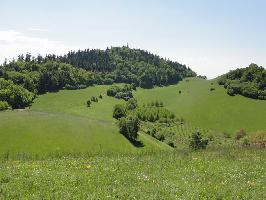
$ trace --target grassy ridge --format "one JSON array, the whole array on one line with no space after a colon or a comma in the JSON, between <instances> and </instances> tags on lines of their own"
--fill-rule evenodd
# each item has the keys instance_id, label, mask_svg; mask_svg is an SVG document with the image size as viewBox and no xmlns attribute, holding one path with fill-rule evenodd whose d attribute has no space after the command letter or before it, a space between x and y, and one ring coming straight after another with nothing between
<instances>
[{"instance_id":1,"label":"grassy ridge","mask_svg":"<svg viewBox=\"0 0 266 200\"><path fill-rule=\"evenodd\" d=\"M138 89L135 95L140 103L146 103L152 100L160 100L164 102L166 107L175 113L177 116L182 117L190 122L194 126L210 129L221 132L227 132L232 134L242 128L246 129L248 131L266 130L266 101L250 99L242 96L236 96L232 97L226 94L226 90L217 84L216 80L206 80L193 78L191 79L187 79L181 82L177 85L173 85L168 87L158 87L152 90ZM215 91L210 91L211 86L215 88ZM178 93L180 89L181 94Z\"/></svg>"}]
</instances>

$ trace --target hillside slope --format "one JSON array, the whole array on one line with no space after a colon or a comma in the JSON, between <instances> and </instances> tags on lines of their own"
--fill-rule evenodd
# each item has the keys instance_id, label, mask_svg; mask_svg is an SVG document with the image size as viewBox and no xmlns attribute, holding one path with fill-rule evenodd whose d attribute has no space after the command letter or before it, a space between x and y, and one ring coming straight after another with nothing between
<instances>
[{"instance_id":1,"label":"hillside slope","mask_svg":"<svg viewBox=\"0 0 266 200\"><path fill-rule=\"evenodd\" d=\"M214 131L225 132L232 134L242 128L246 129L248 131L266 130L266 101L256 100L237 95L238 96L229 96L222 86L218 85L217 80L207 80L195 78L191 78L183 81L178 84L167 87L158 87L151 90L143 89L138 90L135 95L139 102L146 103L152 100L160 100L164 102L166 107L175 112L177 116L182 117L193 125L214 130ZM216 89L210 92L210 88L214 88ZM178 94L180 90L182 94Z\"/></svg>"}]
</instances>

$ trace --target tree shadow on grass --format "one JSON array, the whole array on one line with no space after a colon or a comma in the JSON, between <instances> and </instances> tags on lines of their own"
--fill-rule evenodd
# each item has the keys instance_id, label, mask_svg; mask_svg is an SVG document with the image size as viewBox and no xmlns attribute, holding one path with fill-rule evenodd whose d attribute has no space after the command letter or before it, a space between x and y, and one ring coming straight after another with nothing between
<instances>
[{"instance_id":1,"label":"tree shadow on grass","mask_svg":"<svg viewBox=\"0 0 266 200\"><path fill-rule=\"evenodd\" d=\"M134 140L130 139L123 135L134 147L141 148L145 146L143 142L138 140Z\"/></svg>"},{"instance_id":2,"label":"tree shadow on grass","mask_svg":"<svg viewBox=\"0 0 266 200\"><path fill-rule=\"evenodd\" d=\"M132 145L138 148L140 148L144 147L144 143L141 141L135 141L129 140Z\"/></svg>"}]
</instances>

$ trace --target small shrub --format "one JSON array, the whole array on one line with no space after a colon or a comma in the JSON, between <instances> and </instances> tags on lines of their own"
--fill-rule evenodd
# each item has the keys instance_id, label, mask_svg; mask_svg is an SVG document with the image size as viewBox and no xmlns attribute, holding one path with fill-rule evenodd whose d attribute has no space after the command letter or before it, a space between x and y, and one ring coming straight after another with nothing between
<instances>
[{"instance_id":1,"label":"small shrub","mask_svg":"<svg viewBox=\"0 0 266 200\"><path fill-rule=\"evenodd\" d=\"M211 89L210 87L210 91L214 91L216 89L212 87Z\"/></svg>"},{"instance_id":2,"label":"small shrub","mask_svg":"<svg viewBox=\"0 0 266 200\"><path fill-rule=\"evenodd\" d=\"M166 143L167 144L172 147L175 148L176 146L174 142L170 140L167 140Z\"/></svg>"},{"instance_id":3,"label":"small shrub","mask_svg":"<svg viewBox=\"0 0 266 200\"><path fill-rule=\"evenodd\" d=\"M91 101L89 99L86 103L88 108L89 107L91 106Z\"/></svg>"},{"instance_id":4,"label":"small shrub","mask_svg":"<svg viewBox=\"0 0 266 200\"><path fill-rule=\"evenodd\" d=\"M241 142L242 146L246 146L244 147L250 146L250 142L248 138L246 137L245 137L241 139Z\"/></svg>"},{"instance_id":5,"label":"small shrub","mask_svg":"<svg viewBox=\"0 0 266 200\"><path fill-rule=\"evenodd\" d=\"M99 97L101 100L103 98L101 94L100 93Z\"/></svg>"},{"instance_id":6,"label":"small shrub","mask_svg":"<svg viewBox=\"0 0 266 200\"><path fill-rule=\"evenodd\" d=\"M179 94L183 93L181 92L183 91L179 90Z\"/></svg>"},{"instance_id":7,"label":"small shrub","mask_svg":"<svg viewBox=\"0 0 266 200\"><path fill-rule=\"evenodd\" d=\"M2 111L8 109L9 105L6 101L0 101L0 111Z\"/></svg>"},{"instance_id":8,"label":"small shrub","mask_svg":"<svg viewBox=\"0 0 266 200\"><path fill-rule=\"evenodd\" d=\"M190 139L190 145L189 145L191 149L196 150L202 149L206 149L207 146L209 141L208 139L203 139L202 135L199 131L195 131L197 132L192 133L192 135Z\"/></svg>"},{"instance_id":9,"label":"small shrub","mask_svg":"<svg viewBox=\"0 0 266 200\"><path fill-rule=\"evenodd\" d=\"M160 131L158 132L156 132L154 137L158 140L160 141L164 141L165 139L165 138L164 134Z\"/></svg>"},{"instance_id":10,"label":"small shrub","mask_svg":"<svg viewBox=\"0 0 266 200\"><path fill-rule=\"evenodd\" d=\"M138 104L137 105L137 100L133 98L132 98L128 100L126 104L126 108L129 110L133 110L133 109L137 108Z\"/></svg>"},{"instance_id":11,"label":"small shrub","mask_svg":"<svg viewBox=\"0 0 266 200\"><path fill-rule=\"evenodd\" d=\"M246 131L243 129L242 129L236 133L235 139L238 140L239 140L247 135Z\"/></svg>"},{"instance_id":12,"label":"small shrub","mask_svg":"<svg viewBox=\"0 0 266 200\"><path fill-rule=\"evenodd\" d=\"M98 98L94 96L91 98L92 103L93 102L98 102Z\"/></svg>"},{"instance_id":13,"label":"small shrub","mask_svg":"<svg viewBox=\"0 0 266 200\"><path fill-rule=\"evenodd\" d=\"M251 145L262 148L266 148L266 132L255 132L257 133L253 133L246 137L248 140L250 144Z\"/></svg>"},{"instance_id":14,"label":"small shrub","mask_svg":"<svg viewBox=\"0 0 266 200\"><path fill-rule=\"evenodd\" d=\"M118 104L114 106L113 114L113 118L118 119L119 119L126 116L126 111L123 105Z\"/></svg>"},{"instance_id":15,"label":"small shrub","mask_svg":"<svg viewBox=\"0 0 266 200\"><path fill-rule=\"evenodd\" d=\"M229 133L225 132L223 134L224 138L228 138L226 139L231 138L231 135Z\"/></svg>"}]
</instances>

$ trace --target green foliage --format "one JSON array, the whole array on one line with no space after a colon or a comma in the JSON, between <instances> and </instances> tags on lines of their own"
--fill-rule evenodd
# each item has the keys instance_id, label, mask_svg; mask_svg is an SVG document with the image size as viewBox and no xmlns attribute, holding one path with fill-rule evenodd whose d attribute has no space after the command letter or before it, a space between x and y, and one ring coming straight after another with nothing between
<instances>
[{"instance_id":1,"label":"green foliage","mask_svg":"<svg viewBox=\"0 0 266 200\"><path fill-rule=\"evenodd\" d=\"M139 127L140 123L138 118L137 117L133 115L130 115L126 117L122 117L119 121L119 129L120 133L124 135L127 138L132 141L136 141L138 136Z\"/></svg>"},{"instance_id":2,"label":"green foliage","mask_svg":"<svg viewBox=\"0 0 266 200\"><path fill-rule=\"evenodd\" d=\"M130 89L115 92L114 96L111 91L110 95L120 99L128 100L133 97L132 90L136 90L136 86L151 88L156 85L166 85L176 83L185 77L195 76L196 74L189 68L178 63L163 59L146 51L135 49L130 49L126 46L121 48L112 48L104 51L100 50L86 50L76 52L72 51L63 56L49 55L45 57L39 56L35 58L28 54L18 56L18 60L14 60L9 63L5 62L0 68L0 77L13 82L13 84L25 89L33 94L34 99L37 94L42 94L48 92L58 91L61 89L83 89L94 84L98 84L127 83L131 84ZM23 101L15 103L8 102L13 108L22 108L31 104ZM25 101L31 100L27 98Z\"/></svg>"},{"instance_id":3,"label":"green foliage","mask_svg":"<svg viewBox=\"0 0 266 200\"><path fill-rule=\"evenodd\" d=\"M5 101L0 101L0 111L5 110L7 110L9 106L9 104Z\"/></svg>"},{"instance_id":4,"label":"green foliage","mask_svg":"<svg viewBox=\"0 0 266 200\"><path fill-rule=\"evenodd\" d=\"M259 66L255 64L251 64L250 66L246 68L238 69L231 71L228 73L222 76L218 79L218 83L226 88L229 95L232 96L239 94L247 97L257 99L262 99L260 100L266 99L266 71L263 67L259 67Z\"/></svg>"},{"instance_id":5,"label":"green foliage","mask_svg":"<svg viewBox=\"0 0 266 200\"><path fill-rule=\"evenodd\" d=\"M107 95L113 97L117 98L118 99L123 99L127 101L132 98L133 98L132 90L136 89L134 85L124 84L126 85L120 86L111 86L107 91Z\"/></svg>"},{"instance_id":6,"label":"green foliage","mask_svg":"<svg viewBox=\"0 0 266 200\"><path fill-rule=\"evenodd\" d=\"M249 146L261 148L266 148L266 132L260 131L258 132L250 133L239 140L243 139L242 140L242 144L245 146Z\"/></svg>"},{"instance_id":7,"label":"green foliage","mask_svg":"<svg viewBox=\"0 0 266 200\"><path fill-rule=\"evenodd\" d=\"M13 109L22 108L31 105L32 102L34 98L34 94L30 92L26 89L21 86L17 85L16 85L11 81L7 81L3 79L0 78L0 101L6 101Z\"/></svg>"},{"instance_id":8,"label":"green foliage","mask_svg":"<svg viewBox=\"0 0 266 200\"><path fill-rule=\"evenodd\" d=\"M137 105L137 100L133 98L132 98L128 100L126 104L126 109L129 110L135 110L133 109L137 108L138 104Z\"/></svg>"},{"instance_id":9,"label":"green foliage","mask_svg":"<svg viewBox=\"0 0 266 200\"><path fill-rule=\"evenodd\" d=\"M88 108L89 107L91 106L91 101L89 100L88 99L86 103Z\"/></svg>"},{"instance_id":10,"label":"green foliage","mask_svg":"<svg viewBox=\"0 0 266 200\"><path fill-rule=\"evenodd\" d=\"M202 134L198 131L194 132L193 132L191 136L190 143L190 148L194 149L192 150L206 149L207 145L208 145L209 141L208 139L203 139Z\"/></svg>"},{"instance_id":11,"label":"green foliage","mask_svg":"<svg viewBox=\"0 0 266 200\"><path fill-rule=\"evenodd\" d=\"M98 102L98 98L94 96L92 96L91 99L92 102Z\"/></svg>"},{"instance_id":12,"label":"green foliage","mask_svg":"<svg viewBox=\"0 0 266 200\"><path fill-rule=\"evenodd\" d=\"M137 107L133 112L140 120L145 121L153 122L158 121L170 121L175 119L175 114L168 110L168 109L161 107L163 104L162 102L154 101L156 102L151 102L146 105L148 106Z\"/></svg>"},{"instance_id":13,"label":"green foliage","mask_svg":"<svg viewBox=\"0 0 266 200\"><path fill-rule=\"evenodd\" d=\"M118 119L119 119L126 116L126 110L124 106L120 104L118 104L114 106L113 113L113 118Z\"/></svg>"},{"instance_id":14,"label":"green foliage","mask_svg":"<svg viewBox=\"0 0 266 200\"><path fill-rule=\"evenodd\" d=\"M245 130L243 129L241 129L241 130L237 132L235 138L236 140L240 140L240 139L245 137L247 134Z\"/></svg>"},{"instance_id":15,"label":"green foliage","mask_svg":"<svg viewBox=\"0 0 266 200\"><path fill-rule=\"evenodd\" d=\"M85 69L89 71L98 72L109 74L105 79L105 84L114 82L119 83L133 83L142 87L150 88L156 85L166 85L176 83L180 80L185 77L196 76L195 72L194 72L189 68L184 65L161 58L160 57L149 52L138 49L132 49L125 47L113 47L104 51L95 49L91 50L87 49L83 51L73 51L62 57L56 57L55 55L53 59L63 62Z\"/></svg>"}]
</instances>

